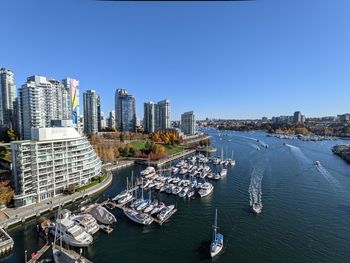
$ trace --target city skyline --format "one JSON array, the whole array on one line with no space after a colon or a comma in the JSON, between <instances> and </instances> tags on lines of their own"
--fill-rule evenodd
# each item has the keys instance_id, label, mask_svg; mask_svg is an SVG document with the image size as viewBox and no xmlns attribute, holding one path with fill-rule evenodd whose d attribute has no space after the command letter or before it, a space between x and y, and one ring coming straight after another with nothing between
<instances>
[{"instance_id":1,"label":"city skyline","mask_svg":"<svg viewBox=\"0 0 350 263\"><path fill-rule=\"evenodd\" d=\"M48 4L42 1L34 7L30 2L13 1L3 3L3 7L10 11L2 14L2 22L11 20L12 10L16 10L17 23L4 29L4 34L13 36L12 42L0 41L0 49L8 51L2 53L1 65L13 71L15 75L17 88L24 84L27 77L36 74L61 79L70 76L80 81L81 93L94 88L101 97L102 112L109 112L114 109L114 93L117 88L128 89L136 98L137 117L142 119L144 102L170 98L173 110L172 119L179 120L182 113L191 110L196 112L199 119L209 118L242 119L268 117L290 114L296 110L313 117L334 115L349 112L346 98L350 96L349 85L350 55L347 48L350 43L348 31L349 20L346 11L350 5L344 1L336 6L317 2L277 3L279 1L228 3L219 6L212 4L201 4L151 3L140 8L130 3L112 3L96 1L59 1ZM33 36L33 29L54 32L34 44L22 41ZM29 21L24 17L31 12L44 15L45 23L35 19ZM65 19L50 19L50 9L65 15ZM80 13L77 20L75 13Z\"/></svg>"}]
</instances>

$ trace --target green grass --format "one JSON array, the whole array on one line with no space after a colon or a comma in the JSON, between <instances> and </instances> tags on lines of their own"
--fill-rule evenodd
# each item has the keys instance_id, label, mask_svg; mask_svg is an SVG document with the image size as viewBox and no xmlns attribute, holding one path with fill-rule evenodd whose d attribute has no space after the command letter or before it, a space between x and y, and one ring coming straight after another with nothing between
<instances>
[{"instance_id":1,"label":"green grass","mask_svg":"<svg viewBox=\"0 0 350 263\"><path fill-rule=\"evenodd\" d=\"M135 150L141 150L145 148L146 141L134 141L130 143L132 144L132 145Z\"/></svg>"},{"instance_id":2,"label":"green grass","mask_svg":"<svg viewBox=\"0 0 350 263\"><path fill-rule=\"evenodd\" d=\"M169 145L165 145L166 152L168 155L172 155L182 152L184 148L181 146L175 146Z\"/></svg>"},{"instance_id":3,"label":"green grass","mask_svg":"<svg viewBox=\"0 0 350 263\"><path fill-rule=\"evenodd\" d=\"M98 184L99 182L98 178L97 180L94 181L88 184L76 189L76 192L81 191L83 191L92 187ZM107 177L107 175L104 175L100 177L100 182L103 182Z\"/></svg>"}]
</instances>

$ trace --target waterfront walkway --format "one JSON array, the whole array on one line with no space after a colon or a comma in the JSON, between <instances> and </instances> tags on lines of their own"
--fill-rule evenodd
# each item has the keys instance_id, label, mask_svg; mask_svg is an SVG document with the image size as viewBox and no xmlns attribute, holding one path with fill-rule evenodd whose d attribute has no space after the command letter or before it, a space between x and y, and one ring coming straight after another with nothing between
<instances>
[{"instance_id":1,"label":"waterfront walkway","mask_svg":"<svg viewBox=\"0 0 350 263\"><path fill-rule=\"evenodd\" d=\"M104 190L112 183L113 174L109 172L107 178L99 184L95 185L90 188L83 191L79 192L69 195L64 195L53 197L41 202L26 206L22 207L14 208L5 208L2 212L6 215L7 219L0 221L0 227L5 228L5 229L9 227L17 224L22 223L32 218L38 217L45 213L53 210L57 208L61 205L64 205L93 195Z\"/></svg>"}]
</instances>

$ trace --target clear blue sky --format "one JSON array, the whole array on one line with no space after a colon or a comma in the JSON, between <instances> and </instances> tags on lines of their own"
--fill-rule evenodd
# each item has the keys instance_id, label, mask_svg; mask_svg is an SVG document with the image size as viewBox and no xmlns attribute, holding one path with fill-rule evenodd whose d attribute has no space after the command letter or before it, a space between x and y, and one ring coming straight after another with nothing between
<instances>
[{"instance_id":1,"label":"clear blue sky","mask_svg":"<svg viewBox=\"0 0 350 263\"><path fill-rule=\"evenodd\" d=\"M102 2L90 0L2 0L0 7L0 65L14 70L18 87L24 83L27 76L39 74L60 79L69 75L80 80L82 109L82 91L93 88L101 95L103 112L108 112L114 108L114 93L116 88L125 88L137 98L137 117L143 117L143 102L151 100L156 101L166 98L171 99L173 119L178 119L183 111L194 110L199 118L211 117L234 118L259 118L263 116L290 115L297 109L307 116L333 115L350 111L350 1L286 0L239 2L144 2Z\"/></svg>"}]
</instances>

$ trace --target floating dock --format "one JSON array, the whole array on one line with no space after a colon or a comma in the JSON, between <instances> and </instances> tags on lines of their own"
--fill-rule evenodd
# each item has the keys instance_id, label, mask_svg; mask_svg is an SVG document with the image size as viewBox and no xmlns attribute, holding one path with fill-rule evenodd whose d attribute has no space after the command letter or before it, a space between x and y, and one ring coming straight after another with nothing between
<instances>
[{"instance_id":1,"label":"floating dock","mask_svg":"<svg viewBox=\"0 0 350 263\"><path fill-rule=\"evenodd\" d=\"M8 235L6 231L1 228L0 229L0 256L9 253L13 248L14 242L12 238Z\"/></svg>"}]
</instances>

